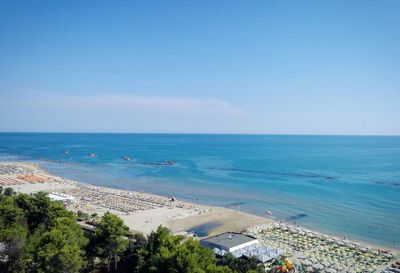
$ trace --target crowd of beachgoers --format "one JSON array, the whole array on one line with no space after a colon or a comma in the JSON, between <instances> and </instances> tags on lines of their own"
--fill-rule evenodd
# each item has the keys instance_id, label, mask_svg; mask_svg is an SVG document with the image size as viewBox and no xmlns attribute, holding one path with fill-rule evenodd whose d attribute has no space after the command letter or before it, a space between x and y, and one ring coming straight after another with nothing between
<instances>
[{"instance_id":1,"label":"crowd of beachgoers","mask_svg":"<svg viewBox=\"0 0 400 273\"><path fill-rule=\"evenodd\" d=\"M299 272L324 272L328 273L345 272L349 273L368 272L378 272L385 271L385 267L395 260L397 254L391 251L363 246L356 242L337 238L295 226L288 225L283 223L273 223L252 227L246 230L246 233L258 238L259 242L270 246L276 248L284 250L286 256L290 257L296 265Z\"/></svg>"}]
</instances>

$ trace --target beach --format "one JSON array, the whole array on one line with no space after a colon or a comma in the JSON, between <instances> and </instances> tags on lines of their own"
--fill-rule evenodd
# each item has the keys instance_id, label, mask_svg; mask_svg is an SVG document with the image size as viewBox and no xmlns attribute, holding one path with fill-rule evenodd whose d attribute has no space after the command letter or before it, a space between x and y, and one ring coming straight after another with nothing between
<instances>
[{"instance_id":1,"label":"beach","mask_svg":"<svg viewBox=\"0 0 400 273\"><path fill-rule=\"evenodd\" d=\"M229 231L243 232L257 238L261 243L284 251L285 255L292 259L301 272L316 270L320 272L381 272L395 262L398 257L398 252L387 247L371 246L366 244L324 234L296 226L290 225L225 207L209 206L182 201L172 196L163 196L140 192L129 191L97 186L70 180L50 174L41 169L38 164L25 162L0 162L0 184L3 188L11 187L17 192L30 194L41 191L47 192L55 197L63 198L68 201L66 207L74 212L80 210L89 214L96 214L100 216L108 211L116 214L121 217L132 232L146 235L161 225L169 228L173 234L191 235L197 227L205 226L207 230L203 236L210 236Z\"/></svg>"},{"instance_id":2,"label":"beach","mask_svg":"<svg viewBox=\"0 0 400 273\"><path fill-rule=\"evenodd\" d=\"M147 234L157 229L160 225L168 227L174 233L181 233L194 227L211 222L219 223L214 229L210 230L210 234L214 234L227 231L242 231L250 226L270 222L269 219L227 208L209 206L191 203L179 200L172 196L168 197L141 192L128 191L96 186L78 182L51 175L40 169L37 164L24 162L0 162L0 185L4 187L10 186L17 192L29 194L42 191L56 195L73 197L74 201L67 208L75 211L79 210L91 214L95 213L101 216L105 212L110 211L120 216L132 231Z\"/></svg>"}]
</instances>

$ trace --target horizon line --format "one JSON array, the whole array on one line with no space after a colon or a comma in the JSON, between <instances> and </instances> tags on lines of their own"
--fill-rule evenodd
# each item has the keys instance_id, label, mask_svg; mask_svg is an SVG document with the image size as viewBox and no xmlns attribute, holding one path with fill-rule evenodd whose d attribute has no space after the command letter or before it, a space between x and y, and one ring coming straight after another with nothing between
<instances>
[{"instance_id":1,"label":"horizon line","mask_svg":"<svg viewBox=\"0 0 400 273\"><path fill-rule=\"evenodd\" d=\"M11 133L20 134L81 134L132 134L143 135L147 134L162 135L265 135L288 136L351 136L380 137L400 137L400 134L354 134L316 133L233 133L235 132L227 133L214 133L192 132L117 132L95 131L91 132L83 131L0 131L0 134L13 134Z\"/></svg>"}]
</instances>

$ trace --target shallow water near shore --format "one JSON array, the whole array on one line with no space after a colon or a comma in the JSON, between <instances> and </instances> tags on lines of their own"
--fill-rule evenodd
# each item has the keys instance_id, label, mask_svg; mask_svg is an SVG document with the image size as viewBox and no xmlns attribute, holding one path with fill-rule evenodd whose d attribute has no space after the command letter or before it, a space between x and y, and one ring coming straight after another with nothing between
<instances>
[{"instance_id":1,"label":"shallow water near shore","mask_svg":"<svg viewBox=\"0 0 400 273\"><path fill-rule=\"evenodd\" d=\"M151 134L58 134L0 133L0 160L36 161L48 171L64 177L94 184L173 196L190 201L227 207L265 216L269 210L276 219L337 235L400 249L400 137L315 136L227 135L173 135ZM167 159L177 163L170 165L164 164Z\"/></svg>"},{"instance_id":2,"label":"shallow water near shore","mask_svg":"<svg viewBox=\"0 0 400 273\"><path fill-rule=\"evenodd\" d=\"M190 233L195 233L199 238L208 236L211 231L217 227L221 225L221 223L217 222L209 222L207 223L193 227L188 230L186 230Z\"/></svg>"}]
</instances>

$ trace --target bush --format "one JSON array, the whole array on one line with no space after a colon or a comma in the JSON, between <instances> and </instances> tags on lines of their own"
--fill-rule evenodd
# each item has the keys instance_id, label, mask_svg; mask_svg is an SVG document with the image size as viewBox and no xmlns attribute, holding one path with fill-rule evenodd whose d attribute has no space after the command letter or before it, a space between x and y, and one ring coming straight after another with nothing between
<instances>
[{"instance_id":1,"label":"bush","mask_svg":"<svg viewBox=\"0 0 400 273\"><path fill-rule=\"evenodd\" d=\"M77 220L80 221L85 221L89 220L89 214L87 213L85 213L80 210L78 210L77 213Z\"/></svg>"},{"instance_id":2,"label":"bush","mask_svg":"<svg viewBox=\"0 0 400 273\"><path fill-rule=\"evenodd\" d=\"M9 196L13 195L14 191L13 188L9 187L7 187L6 189L5 187L4 194L4 195Z\"/></svg>"}]
</instances>

